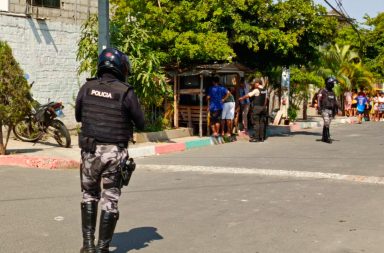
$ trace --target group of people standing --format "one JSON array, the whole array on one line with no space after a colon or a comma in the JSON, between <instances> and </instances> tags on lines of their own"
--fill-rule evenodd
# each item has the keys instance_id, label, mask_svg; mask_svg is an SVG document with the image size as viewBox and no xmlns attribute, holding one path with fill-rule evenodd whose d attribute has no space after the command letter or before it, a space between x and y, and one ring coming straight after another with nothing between
<instances>
[{"instance_id":1,"label":"group of people standing","mask_svg":"<svg viewBox=\"0 0 384 253\"><path fill-rule=\"evenodd\" d=\"M233 141L237 140L233 137L233 133L239 129L239 120L241 117L242 132L248 134L249 122L254 131L250 137L250 142L264 142L266 135L267 117L268 113L267 108L267 100L268 102L267 90L260 79L253 79L251 83L248 85L242 77L239 82L235 77L232 81L234 86L230 90L220 84L220 78L216 75L213 79L212 86L208 88L207 97L209 114L212 136L216 138L220 136L228 137L229 141Z\"/></svg>"},{"instance_id":2,"label":"group of people standing","mask_svg":"<svg viewBox=\"0 0 384 253\"><path fill-rule=\"evenodd\" d=\"M384 91L377 91L374 93L369 94L365 93L362 88L358 93L357 90L351 91L346 91L344 94L344 111L345 115L349 117L354 116L358 116L358 123L361 123L363 118L367 120L376 121L380 121L380 119L384 119Z\"/></svg>"}]
</instances>

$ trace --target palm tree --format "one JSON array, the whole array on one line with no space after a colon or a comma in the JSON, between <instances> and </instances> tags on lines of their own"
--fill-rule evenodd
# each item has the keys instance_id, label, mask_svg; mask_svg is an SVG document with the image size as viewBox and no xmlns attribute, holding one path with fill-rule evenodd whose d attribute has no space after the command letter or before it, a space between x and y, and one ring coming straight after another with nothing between
<instances>
[{"instance_id":1,"label":"palm tree","mask_svg":"<svg viewBox=\"0 0 384 253\"><path fill-rule=\"evenodd\" d=\"M321 62L322 67L318 71L321 76L325 77L330 76L334 76L338 79L340 86L340 91L350 90L354 88L350 78L351 77L349 74L353 73L354 65L361 62L360 58L357 53L351 50L349 45L345 45L341 48L336 44L327 49L323 48L319 49L322 53L322 57Z\"/></svg>"},{"instance_id":2,"label":"palm tree","mask_svg":"<svg viewBox=\"0 0 384 253\"><path fill-rule=\"evenodd\" d=\"M335 88L335 92L339 97L343 107L344 102L344 98L342 95L346 91L357 89L361 87L366 90L372 90L372 84L374 80L373 74L364 66L357 52L350 50L350 45L345 45L341 48L336 44L331 46L327 49L321 47L322 56L321 63L323 67L320 67L318 71L319 74L324 77L331 76L335 76L340 84Z\"/></svg>"},{"instance_id":3,"label":"palm tree","mask_svg":"<svg viewBox=\"0 0 384 253\"><path fill-rule=\"evenodd\" d=\"M360 61L359 63L348 65L350 66L344 67L340 71L344 76L348 77L351 87L355 89L359 87L363 88L365 90L369 90L369 91L373 89L372 83L374 82L374 78L373 73L371 73Z\"/></svg>"}]
</instances>

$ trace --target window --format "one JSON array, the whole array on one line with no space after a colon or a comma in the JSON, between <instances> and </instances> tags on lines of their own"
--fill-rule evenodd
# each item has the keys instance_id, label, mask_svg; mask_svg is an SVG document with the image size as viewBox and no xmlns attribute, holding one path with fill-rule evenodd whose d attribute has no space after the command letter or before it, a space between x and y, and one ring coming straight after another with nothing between
<instances>
[{"instance_id":1,"label":"window","mask_svg":"<svg viewBox=\"0 0 384 253\"><path fill-rule=\"evenodd\" d=\"M33 6L43 7L54 8L60 8L60 0L29 0L28 2Z\"/></svg>"}]
</instances>

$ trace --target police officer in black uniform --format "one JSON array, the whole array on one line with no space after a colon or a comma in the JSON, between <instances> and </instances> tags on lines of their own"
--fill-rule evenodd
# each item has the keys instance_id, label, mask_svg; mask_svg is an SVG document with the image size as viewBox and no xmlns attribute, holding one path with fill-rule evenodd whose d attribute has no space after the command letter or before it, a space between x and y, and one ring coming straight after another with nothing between
<instances>
[{"instance_id":1,"label":"police officer in black uniform","mask_svg":"<svg viewBox=\"0 0 384 253\"><path fill-rule=\"evenodd\" d=\"M251 98L251 122L253 126L254 130L254 135L250 138L249 142L262 142L266 139L267 116L267 89L263 85L261 79L253 79L253 90L239 99L241 101L247 98Z\"/></svg>"},{"instance_id":2,"label":"police officer in black uniform","mask_svg":"<svg viewBox=\"0 0 384 253\"><path fill-rule=\"evenodd\" d=\"M144 129L144 116L137 97L132 88L126 81L131 69L128 57L118 49L108 48L103 50L98 59L97 78L87 79L86 83L82 86L77 96L75 112L76 120L82 123L79 139L79 145L81 149L81 186L83 193L83 198L81 203L83 246L80 251L88 253L101 252L109 252L109 247L119 215L117 205L121 193L122 181L121 166L128 158L127 146L133 132L133 125L139 129ZM101 211L98 242L95 247L95 232L98 204L100 200ZM100 189L103 184L103 190Z\"/></svg>"},{"instance_id":3,"label":"police officer in black uniform","mask_svg":"<svg viewBox=\"0 0 384 253\"><path fill-rule=\"evenodd\" d=\"M330 132L329 130L331 122L331 119L334 118L337 113L338 107L335 93L333 91L334 86L337 82L337 80L333 77L328 77L325 81L326 88L325 89L321 89L318 95L318 102L319 114L321 114L323 118L324 122L322 136L322 141L330 144L332 143L332 139L330 137Z\"/></svg>"}]
</instances>

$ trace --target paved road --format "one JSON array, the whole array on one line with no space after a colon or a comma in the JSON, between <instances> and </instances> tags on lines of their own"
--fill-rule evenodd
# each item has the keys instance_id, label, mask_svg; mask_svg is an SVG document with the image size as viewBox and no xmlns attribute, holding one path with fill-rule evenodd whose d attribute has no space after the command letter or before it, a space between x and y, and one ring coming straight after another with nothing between
<instances>
[{"instance_id":1,"label":"paved road","mask_svg":"<svg viewBox=\"0 0 384 253\"><path fill-rule=\"evenodd\" d=\"M321 129L319 128L309 131L296 132L292 135L279 137L270 137L267 142L261 143L236 142L204 149L193 150L187 153L182 153L146 158L139 162L143 164L179 165L202 166L214 166L235 168L240 167L254 169L298 170L299 171L319 171L329 173L335 173L365 175L376 176L384 176L383 149L384 151L384 122L347 125L338 125L330 129L334 142L332 145L320 142L321 136Z\"/></svg>"},{"instance_id":2,"label":"paved road","mask_svg":"<svg viewBox=\"0 0 384 253\"><path fill-rule=\"evenodd\" d=\"M359 252L382 253L384 246L384 185L291 176L271 176L237 173L238 168L254 170L261 169L327 172L382 177L383 171L382 145L384 124L380 123L361 125L342 125L333 130L333 137L338 140L332 146L317 142L319 130L297 134L291 137L272 138L261 144L242 142L202 148L181 153L137 160L141 166L129 187L124 189L120 205L121 217L117 226L113 244L116 253L137 252L160 253L194 253L198 252L211 253L355 253ZM0 187L0 252L77 252L81 244L79 208L80 195L78 171L72 170L53 171L33 169L0 167L1 182ZM194 172L196 166L205 166L210 173ZM151 164L162 164L163 169L153 169ZM177 165L182 172L178 172L172 165ZM216 172L215 168L227 168ZM359 145L359 138L365 139ZM329 162L329 168L322 163Z\"/></svg>"}]
</instances>

